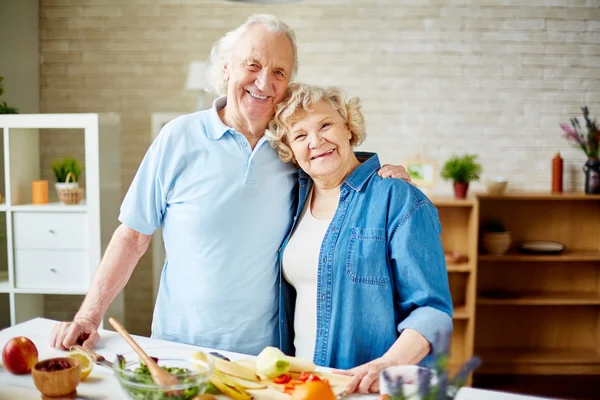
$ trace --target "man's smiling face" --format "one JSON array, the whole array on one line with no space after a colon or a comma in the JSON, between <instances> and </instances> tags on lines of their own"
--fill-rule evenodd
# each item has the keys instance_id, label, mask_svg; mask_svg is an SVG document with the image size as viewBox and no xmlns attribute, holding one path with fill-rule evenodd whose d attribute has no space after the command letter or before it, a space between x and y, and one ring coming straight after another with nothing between
<instances>
[{"instance_id":1,"label":"man's smiling face","mask_svg":"<svg viewBox=\"0 0 600 400\"><path fill-rule=\"evenodd\" d=\"M255 123L267 123L274 113L276 105L284 99L286 90L291 77L294 59L292 43L285 34L271 32L261 24L255 24L249 28L245 35L235 46L232 52L230 62L225 65L225 77L228 81L227 96L227 106L236 110L237 117Z\"/></svg>"}]
</instances>

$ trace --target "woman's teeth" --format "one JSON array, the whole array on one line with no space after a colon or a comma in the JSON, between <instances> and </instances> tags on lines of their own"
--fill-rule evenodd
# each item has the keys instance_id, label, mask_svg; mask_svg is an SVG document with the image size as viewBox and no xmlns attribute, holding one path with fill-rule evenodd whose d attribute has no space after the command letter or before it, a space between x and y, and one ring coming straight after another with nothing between
<instances>
[{"instance_id":1,"label":"woman's teeth","mask_svg":"<svg viewBox=\"0 0 600 400\"><path fill-rule=\"evenodd\" d=\"M334 150L335 149L332 149L322 154L312 157L313 160L324 156L327 155L331 154Z\"/></svg>"},{"instance_id":2,"label":"woman's teeth","mask_svg":"<svg viewBox=\"0 0 600 400\"><path fill-rule=\"evenodd\" d=\"M252 92L248 91L249 94L253 97L258 99L263 100L267 99L267 96L261 96Z\"/></svg>"}]
</instances>

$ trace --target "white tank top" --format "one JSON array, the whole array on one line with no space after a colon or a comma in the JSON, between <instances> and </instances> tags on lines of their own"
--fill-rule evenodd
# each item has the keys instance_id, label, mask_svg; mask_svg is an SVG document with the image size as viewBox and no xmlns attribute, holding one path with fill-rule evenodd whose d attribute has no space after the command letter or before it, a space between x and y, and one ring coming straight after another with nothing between
<instances>
[{"instance_id":1,"label":"white tank top","mask_svg":"<svg viewBox=\"0 0 600 400\"><path fill-rule=\"evenodd\" d=\"M319 255L322 242L331 220L320 220L313 217L310 211L312 192L311 190L296 227L284 251L282 264L284 277L295 289L297 293L295 308L294 329L295 334L294 341L296 352L296 357L313 360L316 337L316 322L317 283Z\"/></svg>"}]
</instances>

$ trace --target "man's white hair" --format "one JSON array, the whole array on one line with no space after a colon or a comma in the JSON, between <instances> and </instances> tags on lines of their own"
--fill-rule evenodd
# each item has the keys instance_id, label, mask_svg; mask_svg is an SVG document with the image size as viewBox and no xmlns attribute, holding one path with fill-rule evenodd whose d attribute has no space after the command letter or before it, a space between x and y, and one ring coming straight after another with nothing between
<instances>
[{"instance_id":1,"label":"man's white hair","mask_svg":"<svg viewBox=\"0 0 600 400\"><path fill-rule=\"evenodd\" d=\"M270 32L284 34L289 38L293 48L293 54L292 79L297 71L297 49L295 35L292 29L285 23L273 15L265 14L254 14L248 18L244 24L226 34L213 45L208 61L206 77L207 90L221 96L227 95L227 81L224 77L224 65L230 62L230 58L234 47L252 25L259 23L264 25Z\"/></svg>"}]
</instances>

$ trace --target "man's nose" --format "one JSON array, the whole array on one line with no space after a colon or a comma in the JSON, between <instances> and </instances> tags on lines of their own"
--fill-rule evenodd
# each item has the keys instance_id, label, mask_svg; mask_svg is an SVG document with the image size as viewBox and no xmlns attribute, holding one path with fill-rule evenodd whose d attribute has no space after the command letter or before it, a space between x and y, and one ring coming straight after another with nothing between
<instances>
[{"instance_id":1,"label":"man's nose","mask_svg":"<svg viewBox=\"0 0 600 400\"><path fill-rule=\"evenodd\" d=\"M262 69L258 75L258 76L255 83L258 89L262 91L264 91L268 89L270 82L269 74L267 70L266 69Z\"/></svg>"}]
</instances>

